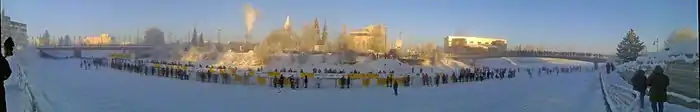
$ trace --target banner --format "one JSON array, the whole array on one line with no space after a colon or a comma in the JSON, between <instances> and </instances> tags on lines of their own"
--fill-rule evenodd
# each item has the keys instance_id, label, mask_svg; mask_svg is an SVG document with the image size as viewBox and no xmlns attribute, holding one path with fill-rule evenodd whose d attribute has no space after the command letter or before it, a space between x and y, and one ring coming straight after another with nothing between
<instances>
[{"instance_id":1,"label":"banner","mask_svg":"<svg viewBox=\"0 0 700 112\"><path fill-rule=\"evenodd\" d=\"M289 87L291 86L291 80L288 78L287 78L283 81L284 85L285 85Z\"/></svg>"},{"instance_id":2,"label":"banner","mask_svg":"<svg viewBox=\"0 0 700 112\"><path fill-rule=\"evenodd\" d=\"M256 76L256 82L260 85L265 86L266 84L266 78L258 76Z\"/></svg>"},{"instance_id":3,"label":"banner","mask_svg":"<svg viewBox=\"0 0 700 112\"><path fill-rule=\"evenodd\" d=\"M256 72L252 70L249 70L247 75L254 76L252 75L256 75Z\"/></svg>"},{"instance_id":4,"label":"banner","mask_svg":"<svg viewBox=\"0 0 700 112\"><path fill-rule=\"evenodd\" d=\"M226 71L223 69L218 69L219 74L223 74L221 75L226 74Z\"/></svg>"},{"instance_id":5,"label":"banner","mask_svg":"<svg viewBox=\"0 0 700 112\"><path fill-rule=\"evenodd\" d=\"M380 75L376 74L372 73L374 74L366 74L365 78L375 79L380 77L378 76Z\"/></svg>"},{"instance_id":6,"label":"banner","mask_svg":"<svg viewBox=\"0 0 700 112\"><path fill-rule=\"evenodd\" d=\"M370 84L370 79L362 79L362 86L364 87L368 87Z\"/></svg>"},{"instance_id":7,"label":"banner","mask_svg":"<svg viewBox=\"0 0 700 112\"><path fill-rule=\"evenodd\" d=\"M278 72L269 72L268 75L268 77L279 77L282 75Z\"/></svg>"},{"instance_id":8,"label":"banner","mask_svg":"<svg viewBox=\"0 0 700 112\"><path fill-rule=\"evenodd\" d=\"M188 69L188 67L186 66L181 66L181 69L187 71Z\"/></svg>"},{"instance_id":9,"label":"banner","mask_svg":"<svg viewBox=\"0 0 700 112\"><path fill-rule=\"evenodd\" d=\"M393 82L394 80L394 82L391 83L393 84L395 82L399 84L400 85L402 85L404 81L404 78L394 78Z\"/></svg>"},{"instance_id":10,"label":"banner","mask_svg":"<svg viewBox=\"0 0 700 112\"><path fill-rule=\"evenodd\" d=\"M115 58L123 59L127 59L131 58L131 55L127 54L115 53L114 54L110 54L110 57Z\"/></svg>"},{"instance_id":11,"label":"banner","mask_svg":"<svg viewBox=\"0 0 700 112\"><path fill-rule=\"evenodd\" d=\"M159 64L153 64L153 67L158 68L160 68L161 65Z\"/></svg>"},{"instance_id":12,"label":"banner","mask_svg":"<svg viewBox=\"0 0 700 112\"><path fill-rule=\"evenodd\" d=\"M235 75L234 73L233 77L234 75L234 81L240 83L242 82L243 78L243 77L239 75Z\"/></svg>"},{"instance_id":13,"label":"banner","mask_svg":"<svg viewBox=\"0 0 700 112\"><path fill-rule=\"evenodd\" d=\"M379 86L383 86L386 85L386 79L384 78L377 78L376 80L376 84Z\"/></svg>"},{"instance_id":14,"label":"banner","mask_svg":"<svg viewBox=\"0 0 700 112\"><path fill-rule=\"evenodd\" d=\"M342 86L342 83L340 82L344 82L340 80L342 79L339 78L337 79L336 80L336 86Z\"/></svg>"},{"instance_id":15,"label":"banner","mask_svg":"<svg viewBox=\"0 0 700 112\"><path fill-rule=\"evenodd\" d=\"M354 74L347 74L347 77L351 79L358 79L362 77L362 74L356 74L352 73Z\"/></svg>"}]
</instances>

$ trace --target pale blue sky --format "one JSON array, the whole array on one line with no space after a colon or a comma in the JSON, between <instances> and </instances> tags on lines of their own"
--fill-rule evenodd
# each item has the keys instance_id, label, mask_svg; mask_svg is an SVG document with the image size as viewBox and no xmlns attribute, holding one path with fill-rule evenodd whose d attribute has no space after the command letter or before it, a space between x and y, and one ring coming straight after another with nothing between
<instances>
[{"instance_id":1,"label":"pale blue sky","mask_svg":"<svg viewBox=\"0 0 700 112\"><path fill-rule=\"evenodd\" d=\"M260 11L260 16L254 28L254 38L260 41L270 30L282 27L286 15L291 16L293 26L299 28L303 24L312 22L317 15L322 21L327 19L331 37L336 38L341 29L342 24L347 24L349 29L357 29L369 24L384 23L389 27L389 36L393 39L398 37L399 32L404 32L404 41L408 43L433 42L441 45L443 37L454 34L458 29L468 36L501 38L508 39L510 44L539 44L562 50L601 52L614 52L615 46L630 28L636 29L641 38L649 44L658 36L664 39L674 30L683 27L698 29L697 0L251 0L247 1L243 0L2 0L7 14L14 20L28 24L30 36L40 35L46 28L54 36L67 34L75 36L97 35L101 33L108 33L118 36L135 36L138 28L158 27L184 41L185 35L196 25L198 29L203 32L206 40L216 40L216 28L223 28L222 40L241 40L244 33L244 27L242 5L249 2Z\"/></svg>"}]
</instances>

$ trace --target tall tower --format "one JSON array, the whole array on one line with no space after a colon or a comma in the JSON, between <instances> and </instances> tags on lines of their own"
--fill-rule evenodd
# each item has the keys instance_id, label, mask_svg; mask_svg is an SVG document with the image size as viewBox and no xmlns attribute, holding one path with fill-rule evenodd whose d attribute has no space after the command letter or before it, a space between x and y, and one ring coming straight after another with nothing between
<instances>
[{"instance_id":1,"label":"tall tower","mask_svg":"<svg viewBox=\"0 0 700 112\"><path fill-rule=\"evenodd\" d=\"M343 24L342 29L342 33L344 36L347 32L347 29L346 24Z\"/></svg>"},{"instance_id":2,"label":"tall tower","mask_svg":"<svg viewBox=\"0 0 700 112\"><path fill-rule=\"evenodd\" d=\"M394 48L399 49L402 47L402 42L403 34L401 31L399 34L399 38L393 43L395 44Z\"/></svg>"},{"instance_id":3,"label":"tall tower","mask_svg":"<svg viewBox=\"0 0 700 112\"><path fill-rule=\"evenodd\" d=\"M323 33L322 31L321 38L321 43L318 44L322 45L326 45L325 44L327 41L327 24L325 20L324 19Z\"/></svg>"},{"instance_id":4,"label":"tall tower","mask_svg":"<svg viewBox=\"0 0 700 112\"><path fill-rule=\"evenodd\" d=\"M199 42L197 38L198 31L197 33L196 27L194 27L192 32L190 44L192 45L196 45L194 46L198 45Z\"/></svg>"},{"instance_id":5,"label":"tall tower","mask_svg":"<svg viewBox=\"0 0 700 112\"><path fill-rule=\"evenodd\" d=\"M284 26L285 31L289 31L287 32L291 31L291 26L289 25L291 25L290 21L290 17L288 16L286 16L286 18L283 28Z\"/></svg>"},{"instance_id":6,"label":"tall tower","mask_svg":"<svg viewBox=\"0 0 700 112\"><path fill-rule=\"evenodd\" d=\"M204 45L203 34L204 33L200 33L198 43L199 46L203 46Z\"/></svg>"},{"instance_id":7,"label":"tall tower","mask_svg":"<svg viewBox=\"0 0 700 112\"><path fill-rule=\"evenodd\" d=\"M320 33L319 21L318 23L318 17L316 17L314 21L314 23L313 27L317 34L320 35L321 31Z\"/></svg>"}]
</instances>

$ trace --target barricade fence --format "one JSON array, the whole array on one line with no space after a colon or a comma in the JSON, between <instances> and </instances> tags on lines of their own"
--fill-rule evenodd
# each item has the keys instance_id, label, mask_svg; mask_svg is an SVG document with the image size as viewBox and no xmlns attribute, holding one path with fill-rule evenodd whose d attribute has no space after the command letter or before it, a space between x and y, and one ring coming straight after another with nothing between
<instances>
[{"instance_id":1,"label":"barricade fence","mask_svg":"<svg viewBox=\"0 0 700 112\"><path fill-rule=\"evenodd\" d=\"M28 100L25 105L27 106L25 110L25 111L34 112L53 112L52 106L51 106L46 97L41 91L35 88L27 76L28 74L26 70L19 64L17 64L18 69L17 73L18 77L18 85L23 92L27 95Z\"/></svg>"}]
</instances>

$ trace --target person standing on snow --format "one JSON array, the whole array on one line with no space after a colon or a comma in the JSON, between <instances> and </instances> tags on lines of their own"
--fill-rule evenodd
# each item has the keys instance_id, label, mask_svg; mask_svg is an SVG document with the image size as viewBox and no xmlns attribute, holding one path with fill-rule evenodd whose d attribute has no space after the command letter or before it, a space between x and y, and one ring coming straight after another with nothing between
<instances>
[{"instance_id":1,"label":"person standing on snow","mask_svg":"<svg viewBox=\"0 0 700 112\"><path fill-rule=\"evenodd\" d=\"M656 112L663 112L664 108L663 104L667 101L667 89L669 85L669 80L668 76L665 75L662 67L658 65L657 65L652 72L647 81L648 81L648 85L650 86L649 93L650 99L652 106L651 105L653 111Z\"/></svg>"},{"instance_id":2,"label":"person standing on snow","mask_svg":"<svg viewBox=\"0 0 700 112\"><path fill-rule=\"evenodd\" d=\"M393 86L394 95L397 96L398 94L397 90L398 88L398 82L396 81L394 81Z\"/></svg>"},{"instance_id":3,"label":"person standing on snow","mask_svg":"<svg viewBox=\"0 0 700 112\"><path fill-rule=\"evenodd\" d=\"M5 57L9 57L13 55L13 52L15 45L13 41L12 37L9 37L5 40L4 45L5 46L3 46L5 50Z\"/></svg>"},{"instance_id":4,"label":"person standing on snow","mask_svg":"<svg viewBox=\"0 0 700 112\"><path fill-rule=\"evenodd\" d=\"M307 88L308 82L308 76L305 75L303 79L304 84L303 82L304 89L305 88ZM315 69L314 68L314 70L315 70Z\"/></svg>"},{"instance_id":5,"label":"person standing on snow","mask_svg":"<svg viewBox=\"0 0 700 112\"><path fill-rule=\"evenodd\" d=\"M322 81L320 77L317 77L315 81L316 84L316 88L320 88L321 82Z\"/></svg>"},{"instance_id":6,"label":"person standing on snow","mask_svg":"<svg viewBox=\"0 0 700 112\"><path fill-rule=\"evenodd\" d=\"M439 75L435 75L434 78L434 82L436 87L439 87L440 81L440 76Z\"/></svg>"},{"instance_id":7,"label":"person standing on snow","mask_svg":"<svg viewBox=\"0 0 700 112\"><path fill-rule=\"evenodd\" d=\"M643 100L645 96L646 96L647 82L647 78L644 71L640 69L641 70L637 70L631 80L632 80L632 83L634 90L640 93L639 96L640 99L643 99L641 100L640 101L640 106L642 108L644 108L644 100Z\"/></svg>"},{"instance_id":8,"label":"person standing on snow","mask_svg":"<svg viewBox=\"0 0 700 112\"><path fill-rule=\"evenodd\" d=\"M12 72L9 62L6 60L4 56L0 56L0 71L2 79L2 84L4 85L4 81L8 79L10 76ZM5 87L3 86L0 86L1 87L2 87L0 91L2 92L2 96L3 95L1 100L2 104L1 103L2 107L0 110L7 111L6 105L5 94Z\"/></svg>"}]
</instances>

